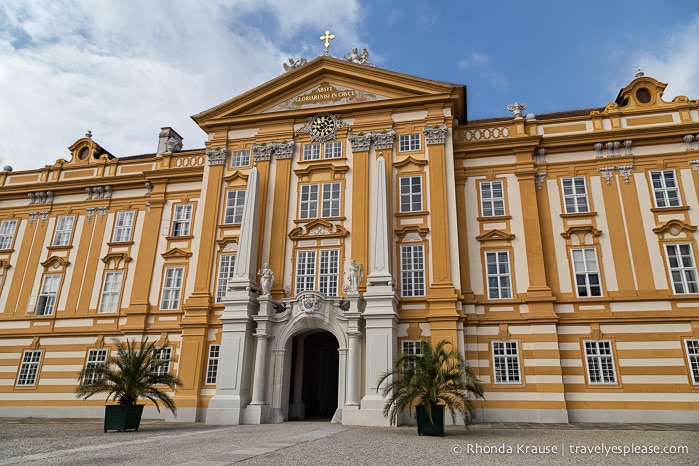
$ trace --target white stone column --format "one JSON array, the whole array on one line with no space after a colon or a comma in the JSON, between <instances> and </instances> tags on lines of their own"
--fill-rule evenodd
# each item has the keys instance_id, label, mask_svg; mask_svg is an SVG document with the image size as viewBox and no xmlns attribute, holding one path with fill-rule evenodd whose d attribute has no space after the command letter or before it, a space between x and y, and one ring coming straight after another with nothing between
<instances>
[{"instance_id":1,"label":"white stone column","mask_svg":"<svg viewBox=\"0 0 699 466\"><path fill-rule=\"evenodd\" d=\"M259 333L255 335L256 339L256 351L255 364L252 399L251 404L256 405L266 404L265 398L266 366L268 335Z\"/></svg>"},{"instance_id":2,"label":"white stone column","mask_svg":"<svg viewBox=\"0 0 699 466\"><path fill-rule=\"evenodd\" d=\"M348 332L349 342L348 346L347 395L345 405L350 406L358 406L359 404L358 394L359 380L359 340L361 333L357 331Z\"/></svg>"},{"instance_id":3,"label":"white stone column","mask_svg":"<svg viewBox=\"0 0 699 466\"><path fill-rule=\"evenodd\" d=\"M273 396L271 408L269 416L269 422L274 423L284 422L284 416L282 407L283 389L283 376L284 364L286 353L286 349L273 349L274 365Z\"/></svg>"}]
</instances>

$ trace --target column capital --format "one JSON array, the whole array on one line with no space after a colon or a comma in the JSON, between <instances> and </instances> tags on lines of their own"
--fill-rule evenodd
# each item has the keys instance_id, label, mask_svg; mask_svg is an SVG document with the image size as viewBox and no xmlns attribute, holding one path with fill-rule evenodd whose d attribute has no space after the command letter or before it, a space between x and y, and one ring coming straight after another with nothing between
<instances>
[{"instance_id":1,"label":"column capital","mask_svg":"<svg viewBox=\"0 0 699 466\"><path fill-rule=\"evenodd\" d=\"M224 165L226 161L227 153L228 152L226 147L219 148L206 148L206 155L209 165Z\"/></svg>"},{"instance_id":2,"label":"column capital","mask_svg":"<svg viewBox=\"0 0 699 466\"><path fill-rule=\"evenodd\" d=\"M348 137L348 141L350 142L351 150L354 152L369 151L372 137L370 132L359 134L350 134Z\"/></svg>"},{"instance_id":3,"label":"column capital","mask_svg":"<svg viewBox=\"0 0 699 466\"><path fill-rule=\"evenodd\" d=\"M423 127L423 133L425 134L426 144L430 145L435 144L444 144L446 141L448 130L447 124L442 124L438 126L433 126L427 125Z\"/></svg>"}]
</instances>

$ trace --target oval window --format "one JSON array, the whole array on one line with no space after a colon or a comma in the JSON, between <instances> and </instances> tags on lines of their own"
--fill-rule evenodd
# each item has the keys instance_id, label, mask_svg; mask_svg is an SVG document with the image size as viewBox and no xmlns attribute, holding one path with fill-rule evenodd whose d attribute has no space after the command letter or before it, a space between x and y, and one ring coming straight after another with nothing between
<instances>
[{"instance_id":1,"label":"oval window","mask_svg":"<svg viewBox=\"0 0 699 466\"><path fill-rule=\"evenodd\" d=\"M641 103L649 103L651 100L651 95L648 89L644 88L641 88L637 90L636 95L637 100Z\"/></svg>"}]
</instances>

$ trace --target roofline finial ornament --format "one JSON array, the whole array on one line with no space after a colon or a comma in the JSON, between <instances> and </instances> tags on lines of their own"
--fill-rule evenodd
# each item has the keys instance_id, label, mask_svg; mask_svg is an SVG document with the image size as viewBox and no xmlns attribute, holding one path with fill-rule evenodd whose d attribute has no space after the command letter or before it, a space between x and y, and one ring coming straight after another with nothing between
<instances>
[{"instance_id":1,"label":"roofline finial ornament","mask_svg":"<svg viewBox=\"0 0 699 466\"><path fill-rule=\"evenodd\" d=\"M331 34L329 29L328 28L323 36L320 36L320 40L324 40L325 51L323 55L328 56L329 54L329 49L330 43L329 41L335 39L335 35Z\"/></svg>"},{"instance_id":2,"label":"roofline finial ornament","mask_svg":"<svg viewBox=\"0 0 699 466\"><path fill-rule=\"evenodd\" d=\"M634 78L644 77L644 72L639 68L635 71Z\"/></svg>"}]
</instances>

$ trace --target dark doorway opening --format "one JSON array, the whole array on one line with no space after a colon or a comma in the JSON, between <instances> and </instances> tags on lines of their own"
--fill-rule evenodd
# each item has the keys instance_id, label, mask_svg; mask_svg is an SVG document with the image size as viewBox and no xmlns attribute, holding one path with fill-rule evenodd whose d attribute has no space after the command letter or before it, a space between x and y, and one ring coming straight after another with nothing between
<instances>
[{"instance_id":1,"label":"dark doorway opening","mask_svg":"<svg viewBox=\"0 0 699 466\"><path fill-rule=\"evenodd\" d=\"M328 332L318 332L295 338L292 359L291 381L296 380L299 369L302 373L301 399L303 403L305 414L300 417L307 419L331 419L337 409L338 391L339 356L338 351L339 345L334 335ZM300 345L303 349L303 368L296 367L297 355ZM291 400L299 400L295 392L297 385L292 383ZM304 339L303 345L298 344L299 337Z\"/></svg>"}]
</instances>

